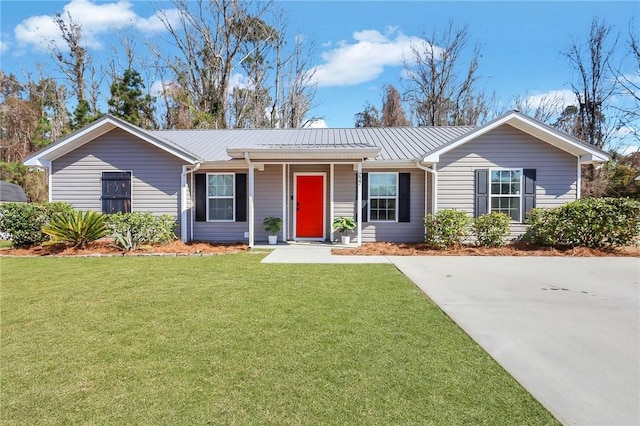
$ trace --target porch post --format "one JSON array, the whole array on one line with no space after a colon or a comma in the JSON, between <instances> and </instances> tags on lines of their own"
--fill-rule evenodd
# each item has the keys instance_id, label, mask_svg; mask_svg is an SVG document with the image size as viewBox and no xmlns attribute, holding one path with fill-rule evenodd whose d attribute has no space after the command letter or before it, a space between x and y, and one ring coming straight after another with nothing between
<instances>
[{"instance_id":1,"label":"porch post","mask_svg":"<svg viewBox=\"0 0 640 426\"><path fill-rule=\"evenodd\" d=\"M249 216L248 220L249 228L249 247L253 247L255 243L254 238L254 224L255 220L254 213L254 164L251 162L249 162L249 174L248 178L249 182Z\"/></svg>"},{"instance_id":2,"label":"porch post","mask_svg":"<svg viewBox=\"0 0 640 426\"><path fill-rule=\"evenodd\" d=\"M433 180L432 181L432 213L436 214L438 206L437 200L438 194L437 188L438 186L438 177L437 172L436 165L435 162L432 166L433 173L432 176Z\"/></svg>"},{"instance_id":3,"label":"porch post","mask_svg":"<svg viewBox=\"0 0 640 426\"><path fill-rule=\"evenodd\" d=\"M180 218L181 222L180 225L181 240L185 243L188 241L187 236L187 209L186 205L187 197L186 191L187 185L186 178L187 170L187 166L183 164L180 180Z\"/></svg>"},{"instance_id":4,"label":"porch post","mask_svg":"<svg viewBox=\"0 0 640 426\"><path fill-rule=\"evenodd\" d=\"M357 245L360 246L362 245L362 162L357 163Z\"/></svg>"},{"instance_id":5,"label":"porch post","mask_svg":"<svg viewBox=\"0 0 640 426\"><path fill-rule=\"evenodd\" d=\"M286 242L288 233L287 226L288 221L287 216L287 183L286 165L284 162L282 165L282 220L283 242Z\"/></svg>"},{"instance_id":6,"label":"porch post","mask_svg":"<svg viewBox=\"0 0 640 426\"><path fill-rule=\"evenodd\" d=\"M329 222L330 226L330 242L334 242L334 230L332 226L335 214L334 207L334 165L332 162L330 165L330 218Z\"/></svg>"}]
</instances>

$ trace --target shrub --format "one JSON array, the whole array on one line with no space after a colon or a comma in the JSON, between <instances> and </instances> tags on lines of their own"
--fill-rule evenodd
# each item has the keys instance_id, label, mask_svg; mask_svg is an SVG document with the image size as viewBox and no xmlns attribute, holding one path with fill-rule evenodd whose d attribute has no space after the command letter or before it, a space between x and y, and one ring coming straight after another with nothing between
<instances>
[{"instance_id":1,"label":"shrub","mask_svg":"<svg viewBox=\"0 0 640 426\"><path fill-rule=\"evenodd\" d=\"M529 225L525 238L537 244L559 247L573 247L580 246L592 248L610 248L637 244L640 237L640 202L622 198L590 198L575 201L557 208L544 210L536 209L531 212L527 221Z\"/></svg>"},{"instance_id":2,"label":"shrub","mask_svg":"<svg viewBox=\"0 0 640 426\"><path fill-rule=\"evenodd\" d=\"M51 237L49 244L66 243L73 243L75 247L83 247L89 242L97 240L108 235L110 231L105 224L105 219L102 214L91 211L84 212L80 211L66 211L68 212L57 213L52 216L48 224L42 226L42 231Z\"/></svg>"},{"instance_id":3,"label":"shrub","mask_svg":"<svg viewBox=\"0 0 640 426\"><path fill-rule=\"evenodd\" d=\"M170 215L154 216L148 212L136 212L134 213L119 213L108 215L106 219L107 226L109 227L116 242L122 248L128 250L134 249L137 245L145 243L150 244L162 244L177 239L174 230L176 226L176 221Z\"/></svg>"},{"instance_id":4,"label":"shrub","mask_svg":"<svg viewBox=\"0 0 640 426\"><path fill-rule=\"evenodd\" d=\"M54 203L6 203L0 204L0 232L7 238L12 241L13 247L27 247L40 244L49 238L46 234L42 232L42 227L48 223L52 216L56 213L67 212L73 209L68 203L56 202Z\"/></svg>"},{"instance_id":5,"label":"shrub","mask_svg":"<svg viewBox=\"0 0 640 426\"><path fill-rule=\"evenodd\" d=\"M435 248L444 248L462 244L469 232L470 219L464 211L460 211L448 209L437 211L439 212L429 214L424 218L424 222L426 230L425 243L429 246Z\"/></svg>"},{"instance_id":6,"label":"shrub","mask_svg":"<svg viewBox=\"0 0 640 426\"><path fill-rule=\"evenodd\" d=\"M503 213L490 213L479 216L473 220L473 232L479 245L490 247L503 247L506 243L506 238L509 234L509 229L510 217Z\"/></svg>"}]
</instances>

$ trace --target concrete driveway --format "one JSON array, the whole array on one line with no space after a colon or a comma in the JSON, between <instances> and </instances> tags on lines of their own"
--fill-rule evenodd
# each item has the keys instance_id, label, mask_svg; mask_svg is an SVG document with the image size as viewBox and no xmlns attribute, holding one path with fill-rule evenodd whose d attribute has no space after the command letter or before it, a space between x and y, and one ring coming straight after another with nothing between
<instances>
[{"instance_id":1,"label":"concrete driveway","mask_svg":"<svg viewBox=\"0 0 640 426\"><path fill-rule=\"evenodd\" d=\"M412 280L460 326L565 425L640 425L640 259L634 258L500 257L389 257L391 261Z\"/></svg>"}]
</instances>

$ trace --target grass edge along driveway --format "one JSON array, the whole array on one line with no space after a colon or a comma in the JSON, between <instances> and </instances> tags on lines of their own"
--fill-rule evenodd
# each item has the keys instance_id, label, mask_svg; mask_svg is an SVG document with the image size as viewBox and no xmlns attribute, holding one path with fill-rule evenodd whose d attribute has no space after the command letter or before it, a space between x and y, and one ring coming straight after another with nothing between
<instances>
[{"instance_id":1,"label":"grass edge along driveway","mask_svg":"<svg viewBox=\"0 0 640 426\"><path fill-rule=\"evenodd\" d=\"M259 254L242 254L199 258L0 258L1 279L0 421L4 424L203 424L555 424L554 418L529 394L392 265L263 265Z\"/></svg>"}]
</instances>

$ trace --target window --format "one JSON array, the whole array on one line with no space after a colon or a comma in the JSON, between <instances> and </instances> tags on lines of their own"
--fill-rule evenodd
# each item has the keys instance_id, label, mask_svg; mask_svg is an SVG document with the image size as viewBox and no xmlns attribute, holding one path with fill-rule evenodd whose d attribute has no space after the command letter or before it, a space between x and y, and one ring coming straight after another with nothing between
<instances>
[{"instance_id":1,"label":"window","mask_svg":"<svg viewBox=\"0 0 640 426\"><path fill-rule=\"evenodd\" d=\"M207 174L207 219L210 221L234 221L234 197L235 191L234 178L234 174Z\"/></svg>"},{"instance_id":2,"label":"window","mask_svg":"<svg viewBox=\"0 0 640 426\"><path fill-rule=\"evenodd\" d=\"M398 183L398 173L369 173L369 221L397 221L397 205Z\"/></svg>"},{"instance_id":3,"label":"window","mask_svg":"<svg viewBox=\"0 0 640 426\"><path fill-rule=\"evenodd\" d=\"M102 184L102 194L101 198L102 204L102 213L131 213L131 182L132 172L102 172L101 180Z\"/></svg>"},{"instance_id":4,"label":"window","mask_svg":"<svg viewBox=\"0 0 640 426\"><path fill-rule=\"evenodd\" d=\"M511 220L521 222L521 200L522 170L491 170L490 175L490 211L504 213L510 216Z\"/></svg>"}]
</instances>

